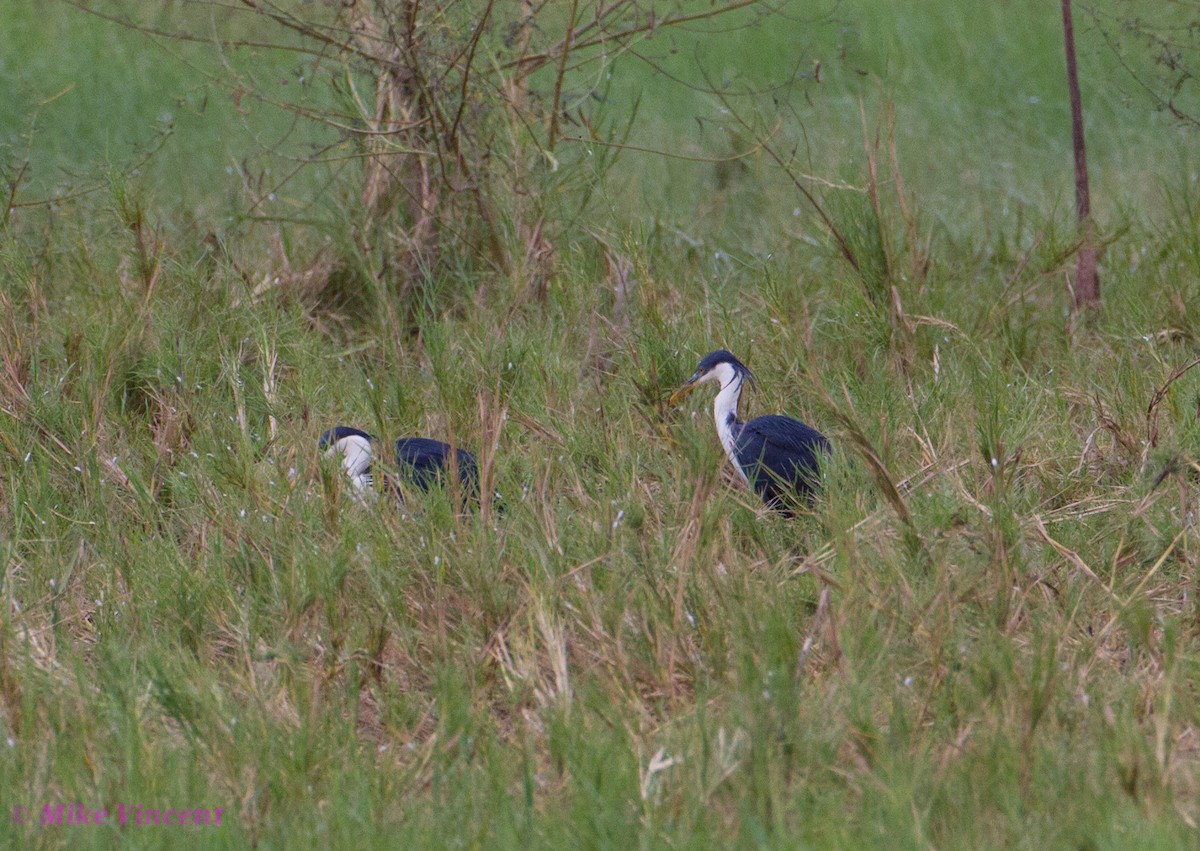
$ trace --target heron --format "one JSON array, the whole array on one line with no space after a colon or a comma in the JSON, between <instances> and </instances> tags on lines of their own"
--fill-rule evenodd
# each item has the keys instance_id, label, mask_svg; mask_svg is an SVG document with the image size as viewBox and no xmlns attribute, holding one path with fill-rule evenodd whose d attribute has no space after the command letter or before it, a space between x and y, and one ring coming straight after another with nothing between
<instances>
[{"instance_id":1,"label":"heron","mask_svg":"<svg viewBox=\"0 0 1200 851\"><path fill-rule=\"evenodd\" d=\"M396 439L395 446L395 462L399 480L394 480L385 473L383 480L386 491L402 500L401 485L410 484L426 492L437 484L447 482L452 464L457 469L458 483L464 497L477 502L479 498L479 480L476 458L472 453L435 439L418 437ZM318 447L329 457L338 456L355 490L366 491L374 488L374 469L376 437L362 430L347 426L337 426L321 434Z\"/></svg>"},{"instance_id":2,"label":"heron","mask_svg":"<svg viewBox=\"0 0 1200 851\"><path fill-rule=\"evenodd\" d=\"M817 430L795 419L780 415L765 415L743 423L738 416L738 407L744 382L755 381L753 373L731 353L725 350L716 350L703 357L693 375L669 399L671 405L705 382L716 382L719 387L713 409L717 433L723 448L742 479L755 490L769 507L791 517L793 513L790 507L798 499L810 505L819 485L821 460L831 452L830 441Z\"/></svg>"}]
</instances>

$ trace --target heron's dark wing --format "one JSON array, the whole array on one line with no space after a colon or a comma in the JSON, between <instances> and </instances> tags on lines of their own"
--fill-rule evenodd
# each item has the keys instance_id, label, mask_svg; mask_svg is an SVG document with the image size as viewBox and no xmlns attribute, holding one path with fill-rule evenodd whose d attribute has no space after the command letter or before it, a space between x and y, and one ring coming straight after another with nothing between
<instances>
[{"instance_id":1,"label":"heron's dark wing","mask_svg":"<svg viewBox=\"0 0 1200 851\"><path fill-rule=\"evenodd\" d=\"M402 438L396 441L396 461L404 478L426 491L449 472L452 447L444 442L427 438ZM466 450L456 449L454 457L460 484L466 495L474 495L478 487L478 475L475 457Z\"/></svg>"},{"instance_id":2,"label":"heron's dark wing","mask_svg":"<svg viewBox=\"0 0 1200 851\"><path fill-rule=\"evenodd\" d=\"M830 450L829 442L820 432L792 418L776 415L767 415L747 422L738 436L738 450L742 465L752 486L769 505L776 507L796 496L809 501L818 484L821 460Z\"/></svg>"}]
</instances>

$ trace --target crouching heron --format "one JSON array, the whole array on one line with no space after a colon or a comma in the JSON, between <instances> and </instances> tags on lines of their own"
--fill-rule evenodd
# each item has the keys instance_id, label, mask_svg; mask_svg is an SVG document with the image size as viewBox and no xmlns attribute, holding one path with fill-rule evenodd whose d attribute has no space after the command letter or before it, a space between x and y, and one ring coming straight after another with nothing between
<instances>
[{"instance_id":1,"label":"crouching heron","mask_svg":"<svg viewBox=\"0 0 1200 851\"><path fill-rule=\"evenodd\" d=\"M398 439L395 443L395 479L385 471L380 471L385 491L403 500L401 489L408 484L425 491L438 484L449 487L451 470L456 468L459 487L463 498L479 503L479 479L476 458L472 453L431 438L412 437ZM328 456L338 456L354 488L360 491L373 489L376 472L375 446L379 441L372 435L353 427L338 426L327 431L320 437L319 447Z\"/></svg>"}]
</instances>

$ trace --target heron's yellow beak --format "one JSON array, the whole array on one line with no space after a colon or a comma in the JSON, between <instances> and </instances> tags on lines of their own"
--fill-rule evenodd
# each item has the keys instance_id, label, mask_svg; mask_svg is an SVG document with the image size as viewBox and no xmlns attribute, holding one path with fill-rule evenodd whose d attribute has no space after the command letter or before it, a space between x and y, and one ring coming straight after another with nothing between
<instances>
[{"instance_id":1,"label":"heron's yellow beak","mask_svg":"<svg viewBox=\"0 0 1200 851\"><path fill-rule=\"evenodd\" d=\"M674 405L688 396L696 387L700 374L696 373L682 386L671 394L668 400L668 405Z\"/></svg>"}]
</instances>

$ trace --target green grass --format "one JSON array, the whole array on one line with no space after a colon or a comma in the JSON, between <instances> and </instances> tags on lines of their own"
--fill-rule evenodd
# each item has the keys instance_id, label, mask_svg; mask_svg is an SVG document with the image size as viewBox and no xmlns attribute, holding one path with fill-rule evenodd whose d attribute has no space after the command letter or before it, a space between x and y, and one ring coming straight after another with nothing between
<instances>
[{"instance_id":1,"label":"green grass","mask_svg":"<svg viewBox=\"0 0 1200 851\"><path fill-rule=\"evenodd\" d=\"M1200 369L1174 379L1147 420L1156 391L1197 356L1194 139L1118 95L1119 77L1099 78L1100 51L1084 40L1093 176L1106 230L1128 226L1103 257L1104 311L1088 320L1066 318L1071 186L1057 19L1043 4L926 3L898 16L891 3L840 5L830 22L765 29L773 61L740 64L765 31L731 33L705 60L748 77L822 57L824 81L794 95L775 139L790 150L799 116L810 136L812 174L862 184L859 96L871 122L894 101L899 162L930 265L912 265L895 190L884 186L883 231L903 314L879 309L861 278L836 259L799 198L764 156L736 171L624 152L578 219L560 231L546 300L527 299L525 280L448 267L427 283L410 328L381 310L341 319L281 292L253 297L248 286L279 270L267 237L234 214L241 189L221 181L231 151L261 151L262 133L290 126L278 113L256 131L225 108L194 114L138 177L119 174L168 100L195 90L189 48L154 54L155 86L109 86L147 61L146 43L64 6L5 5L0 24L37 63L0 69L24 94L1 124L9 141L32 127L30 198L64 185L61 168L103 188L51 210L23 209L0 236L0 843L39 848L177 845L183 829L21 826L4 813L58 803L225 809L223 827L192 829L204 847L378 847L1165 848L1195 845L1200 781L1196 495ZM670 410L663 401L708 349L733 349L761 379L748 413L785 412L823 428L839 447L814 514L789 521L767 513L735 480L715 440L707 396ZM385 434L450 434L474 449L505 499L506 513L457 517L436 494L404 510L357 501L314 444L336 422ZM712 97L684 98L627 56L608 113L643 88L642 117L631 144L713 156L747 142L698 126ZM824 197L865 243L881 231L859 196L831 190ZM140 203L162 248L160 273L144 276L129 213ZM617 300L596 233L631 262L630 293ZM856 439L867 442L902 493L908 526L885 495ZM313 229L284 229L298 263ZM239 266L200 242L213 227ZM62 40L79 66L41 52Z\"/></svg>"}]
</instances>

